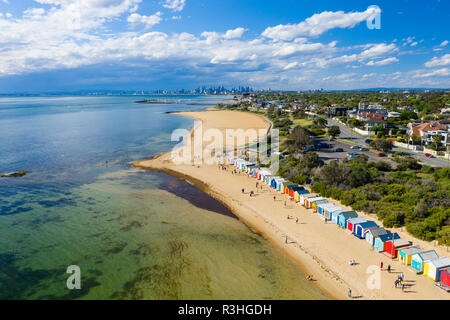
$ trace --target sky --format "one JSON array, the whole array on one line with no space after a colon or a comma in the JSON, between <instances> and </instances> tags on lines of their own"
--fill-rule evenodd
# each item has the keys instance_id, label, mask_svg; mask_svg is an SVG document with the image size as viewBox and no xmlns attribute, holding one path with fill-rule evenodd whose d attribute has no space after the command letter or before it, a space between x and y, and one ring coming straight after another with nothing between
<instances>
[{"instance_id":1,"label":"sky","mask_svg":"<svg viewBox=\"0 0 450 320\"><path fill-rule=\"evenodd\" d=\"M450 88L450 0L400 0L378 1L352 0L348 1L322 0L123 0L0 0L0 93L72 92L76 91L190 89L203 85L250 86L256 89L297 90L341 90L375 88Z\"/></svg>"}]
</instances>

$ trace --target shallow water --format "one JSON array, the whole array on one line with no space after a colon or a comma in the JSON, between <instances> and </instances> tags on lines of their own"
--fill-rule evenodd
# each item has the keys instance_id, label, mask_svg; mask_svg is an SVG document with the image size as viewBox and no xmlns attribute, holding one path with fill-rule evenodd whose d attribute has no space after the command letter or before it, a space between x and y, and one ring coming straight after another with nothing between
<instances>
[{"instance_id":1,"label":"shallow water","mask_svg":"<svg viewBox=\"0 0 450 320\"><path fill-rule=\"evenodd\" d=\"M181 116L166 114L166 111L201 109L205 106L135 104L136 97L130 96L112 97L66 97L0 98L0 172L10 172L16 170L31 170L29 174L20 178L0 178L0 299L306 299L325 299L323 295L306 281L297 267L267 241L244 225L224 206L186 182L164 174L128 167L125 162L152 156L168 150L177 142L170 142L170 133L177 128L189 128L194 122ZM69 265L78 265L81 270L81 290L67 290L66 283L68 276L66 270ZM211 100L211 97L195 97L199 101Z\"/></svg>"}]
</instances>

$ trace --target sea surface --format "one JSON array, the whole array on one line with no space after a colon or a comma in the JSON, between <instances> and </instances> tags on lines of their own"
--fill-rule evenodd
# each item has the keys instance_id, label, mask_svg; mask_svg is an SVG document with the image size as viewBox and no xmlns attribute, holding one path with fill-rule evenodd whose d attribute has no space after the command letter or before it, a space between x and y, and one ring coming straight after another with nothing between
<instances>
[{"instance_id":1,"label":"sea surface","mask_svg":"<svg viewBox=\"0 0 450 320\"><path fill-rule=\"evenodd\" d=\"M182 104L136 104L135 100L161 98L153 96L56 96L50 97L0 97L0 174L19 170L30 170L26 176L14 178L0 178L0 299L323 299L327 298L308 282L298 268L281 252L238 220L225 206L188 183L164 174L132 168L126 162L154 156L170 150L179 141L171 141L171 133L178 128L191 128L193 120L165 112L204 109L206 105L186 105L188 101L214 104L215 100L225 98L198 96L171 96L166 99L179 99ZM67 285L67 267L77 265L81 272L81 290L68 290Z\"/></svg>"}]
</instances>

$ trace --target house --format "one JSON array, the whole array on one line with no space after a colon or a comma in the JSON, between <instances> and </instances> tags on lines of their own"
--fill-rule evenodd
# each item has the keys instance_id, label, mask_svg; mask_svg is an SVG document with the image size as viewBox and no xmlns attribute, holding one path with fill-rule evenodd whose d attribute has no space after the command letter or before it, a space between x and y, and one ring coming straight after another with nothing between
<instances>
[{"instance_id":1,"label":"house","mask_svg":"<svg viewBox=\"0 0 450 320\"><path fill-rule=\"evenodd\" d=\"M271 182L274 177L273 175L264 175L263 180L267 185L271 186Z\"/></svg>"},{"instance_id":2,"label":"house","mask_svg":"<svg viewBox=\"0 0 450 320\"><path fill-rule=\"evenodd\" d=\"M307 199L309 199L317 197L317 195L315 194L302 194L301 196L300 194L300 199L299 204L303 206L305 206L305 203Z\"/></svg>"},{"instance_id":3,"label":"house","mask_svg":"<svg viewBox=\"0 0 450 320\"><path fill-rule=\"evenodd\" d=\"M411 242L405 239L393 239L385 242L385 250L383 254L387 256L392 259L396 258L398 255L398 251L402 248L410 247L412 244Z\"/></svg>"},{"instance_id":4,"label":"house","mask_svg":"<svg viewBox=\"0 0 450 320\"><path fill-rule=\"evenodd\" d=\"M377 228L378 226L375 222L371 221L365 221L367 222L357 223L355 226L354 231L355 229L354 234L355 236L360 239L364 239L366 231L373 228Z\"/></svg>"},{"instance_id":5,"label":"house","mask_svg":"<svg viewBox=\"0 0 450 320\"><path fill-rule=\"evenodd\" d=\"M376 127L381 126L384 128L386 128L387 123L385 120L377 118L370 118L366 120L365 129L367 131L374 131L373 128Z\"/></svg>"},{"instance_id":6,"label":"house","mask_svg":"<svg viewBox=\"0 0 450 320\"><path fill-rule=\"evenodd\" d=\"M400 118L400 114L401 115L399 112L391 111L393 112L389 112L387 117L390 118Z\"/></svg>"},{"instance_id":7,"label":"house","mask_svg":"<svg viewBox=\"0 0 450 320\"><path fill-rule=\"evenodd\" d=\"M439 257L435 250L428 250L430 251L425 251L419 252L412 254L411 261L411 266L414 271L418 273L420 273L424 271L425 263L429 261L438 259Z\"/></svg>"},{"instance_id":8,"label":"house","mask_svg":"<svg viewBox=\"0 0 450 320\"><path fill-rule=\"evenodd\" d=\"M314 212L318 212L319 208L319 204L320 205L328 203L328 200L324 199L320 199L322 200L317 200L313 201L311 205L311 210L312 208Z\"/></svg>"},{"instance_id":9,"label":"house","mask_svg":"<svg viewBox=\"0 0 450 320\"><path fill-rule=\"evenodd\" d=\"M307 198L305 200L305 208L309 209L312 208L312 203L313 205L314 201L320 200L324 200L324 198L320 196L315 196L317 197Z\"/></svg>"},{"instance_id":10,"label":"house","mask_svg":"<svg viewBox=\"0 0 450 320\"><path fill-rule=\"evenodd\" d=\"M424 143L428 145L434 142L434 136L439 134L441 142L444 146L450 144L449 130L445 124L435 121L430 122L426 122L418 124L416 123L409 123L408 126L409 130L407 135L415 135L421 138Z\"/></svg>"},{"instance_id":11,"label":"house","mask_svg":"<svg viewBox=\"0 0 450 320\"><path fill-rule=\"evenodd\" d=\"M335 206L333 207L327 208L324 213L324 217L329 221L333 221L332 219L335 214L346 211L347 210L343 209L339 206Z\"/></svg>"},{"instance_id":12,"label":"house","mask_svg":"<svg viewBox=\"0 0 450 320\"><path fill-rule=\"evenodd\" d=\"M286 180L280 177L274 177L274 180L273 178L271 184L272 188L273 188L279 191L280 191L283 183L285 183Z\"/></svg>"},{"instance_id":13,"label":"house","mask_svg":"<svg viewBox=\"0 0 450 320\"><path fill-rule=\"evenodd\" d=\"M406 265L410 265L411 263L412 256L414 253L421 252L423 251L420 246L411 246L400 250L398 254L400 262Z\"/></svg>"},{"instance_id":14,"label":"house","mask_svg":"<svg viewBox=\"0 0 450 320\"><path fill-rule=\"evenodd\" d=\"M447 291L450 291L450 268L444 268L446 269L442 269L440 273L440 281L439 286Z\"/></svg>"},{"instance_id":15,"label":"house","mask_svg":"<svg viewBox=\"0 0 450 320\"><path fill-rule=\"evenodd\" d=\"M450 267L450 258L446 257L442 257L437 259L431 260L425 263L424 275L425 275L429 278L435 281L439 281L440 279L440 271L444 269L446 269Z\"/></svg>"},{"instance_id":16,"label":"house","mask_svg":"<svg viewBox=\"0 0 450 320\"><path fill-rule=\"evenodd\" d=\"M285 188L292 185L292 183L288 181L285 181L280 184L280 189L277 191L280 191L281 194L285 194L285 192L287 189Z\"/></svg>"},{"instance_id":17,"label":"house","mask_svg":"<svg viewBox=\"0 0 450 320\"><path fill-rule=\"evenodd\" d=\"M260 172L259 180L266 182L264 181L266 181L266 177L271 176L272 176L272 174L269 170L265 169L262 169Z\"/></svg>"},{"instance_id":18,"label":"house","mask_svg":"<svg viewBox=\"0 0 450 320\"><path fill-rule=\"evenodd\" d=\"M381 252L385 251L385 245L387 241L391 241L393 239L400 239L400 236L396 233L390 233L382 235L381 235L375 238L374 249L377 252Z\"/></svg>"},{"instance_id":19,"label":"house","mask_svg":"<svg viewBox=\"0 0 450 320\"><path fill-rule=\"evenodd\" d=\"M284 193L288 195L289 197L294 198L294 194L295 190L299 189L304 190L304 188L299 186L300 185L294 184L292 185L287 185L285 188L285 189Z\"/></svg>"},{"instance_id":20,"label":"house","mask_svg":"<svg viewBox=\"0 0 450 320\"><path fill-rule=\"evenodd\" d=\"M319 203L315 202L317 206L317 213L323 215L325 211L325 208L332 207L337 207L332 203L327 202Z\"/></svg>"},{"instance_id":21,"label":"house","mask_svg":"<svg viewBox=\"0 0 450 320\"><path fill-rule=\"evenodd\" d=\"M341 210L336 210L331 212L330 215L330 219L333 223L337 224L337 216L341 213L347 212L349 210L345 209L339 209Z\"/></svg>"},{"instance_id":22,"label":"house","mask_svg":"<svg viewBox=\"0 0 450 320\"><path fill-rule=\"evenodd\" d=\"M370 228L365 231L364 237L365 239L371 246L372 247L374 246L376 237L387 234L390 232L382 227L378 227L376 228Z\"/></svg>"},{"instance_id":23,"label":"house","mask_svg":"<svg viewBox=\"0 0 450 320\"><path fill-rule=\"evenodd\" d=\"M295 202L300 202L302 194L303 195L308 195L311 193L307 190L303 189L304 190L296 190L294 193L294 198Z\"/></svg>"},{"instance_id":24,"label":"house","mask_svg":"<svg viewBox=\"0 0 450 320\"><path fill-rule=\"evenodd\" d=\"M347 220L346 229L352 232L352 234L355 230L355 225L359 223L365 222L367 221L366 218L362 217L355 217L357 218L352 218Z\"/></svg>"},{"instance_id":25,"label":"house","mask_svg":"<svg viewBox=\"0 0 450 320\"><path fill-rule=\"evenodd\" d=\"M342 212L337 215L337 222L336 224L345 229L347 224L348 219L354 218L358 217L358 214L354 211L345 211L347 212Z\"/></svg>"},{"instance_id":26,"label":"house","mask_svg":"<svg viewBox=\"0 0 450 320\"><path fill-rule=\"evenodd\" d=\"M332 214L332 212L343 210L342 207L338 206L333 204L334 205L327 206L323 208L322 209L321 215L323 215L327 220L331 220Z\"/></svg>"}]
</instances>

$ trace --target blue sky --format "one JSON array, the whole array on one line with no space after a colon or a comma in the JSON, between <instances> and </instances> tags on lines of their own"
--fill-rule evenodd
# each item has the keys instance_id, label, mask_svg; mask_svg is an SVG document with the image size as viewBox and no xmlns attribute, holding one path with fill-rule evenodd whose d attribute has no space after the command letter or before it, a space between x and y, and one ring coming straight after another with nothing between
<instances>
[{"instance_id":1,"label":"blue sky","mask_svg":"<svg viewBox=\"0 0 450 320\"><path fill-rule=\"evenodd\" d=\"M143 90L193 88L200 85L251 86L258 89L280 89L293 90L316 89L354 89L380 87L411 87L448 88L450 81L450 36L449 32L450 0L347 1L240 0L0 0L0 93L76 91L81 90ZM381 29L367 28L367 20L372 21L378 14L381 18Z\"/></svg>"}]
</instances>

